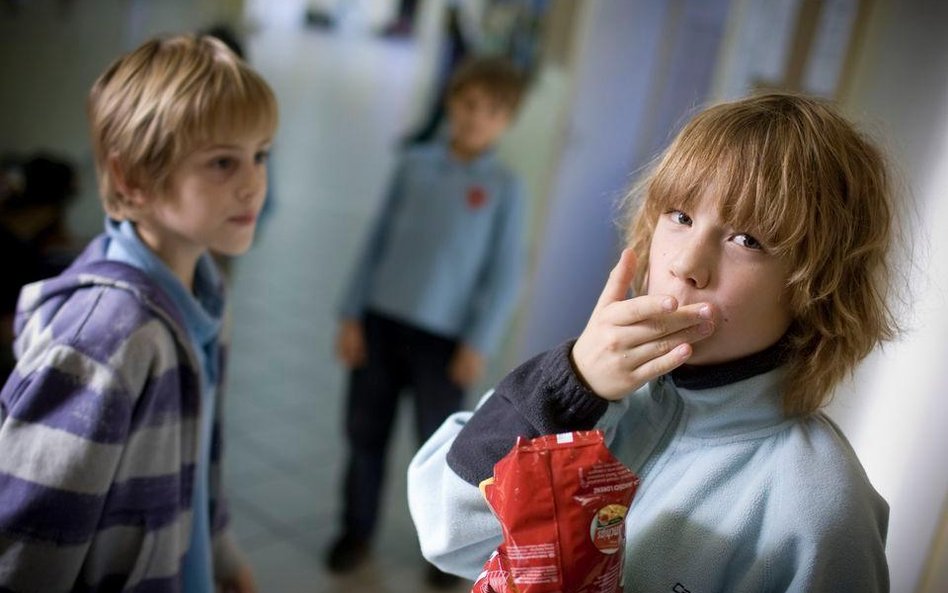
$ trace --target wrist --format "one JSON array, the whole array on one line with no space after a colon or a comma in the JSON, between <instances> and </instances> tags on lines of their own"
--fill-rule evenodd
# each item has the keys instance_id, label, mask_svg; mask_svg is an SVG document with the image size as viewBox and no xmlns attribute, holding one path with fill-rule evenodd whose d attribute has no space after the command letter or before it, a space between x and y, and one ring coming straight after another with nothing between
<instances>
[{"instance_id":1,"label":"wrist","mask_svg":"<svg viewBox=\"0 0 948 593\"><path fill-rule=\"evenodd\" d=\"M550 415L549 419L558 430L582 430L591 428L604 412L609 402L594 391L576 369L571 354L575 342L570 341L549 352L545 358L546 375L541 383L542 397L544 401L542 405Z\"/></svg>"},{"instance_id":2,"label":"wrist","mask_svg":"<svg viewBox=\"0 0 948 593\"><path fill-rule=\"evenodd\" d=\"M595 392L586 379L583 374L577 363L576 356L576 345L575 342L569 350L567 357L570 367L577 381L590 392L595 393Z\"/></svg>"},{"instance_id":3,"label":"wrist","mask_svg":"<svg viewBox=\"0 0 948 593\"><path fill-rule=\"evenodd\" d=\"M609 398L600 393L594 384L595 382L590 380L589 365L585 364L585 358L582 348L583 346L582 335L575 342L569 350L567 358L573 375L578 383L587 390L590 394L602 399L609 400Z\"/></svg>"}]
</instances>

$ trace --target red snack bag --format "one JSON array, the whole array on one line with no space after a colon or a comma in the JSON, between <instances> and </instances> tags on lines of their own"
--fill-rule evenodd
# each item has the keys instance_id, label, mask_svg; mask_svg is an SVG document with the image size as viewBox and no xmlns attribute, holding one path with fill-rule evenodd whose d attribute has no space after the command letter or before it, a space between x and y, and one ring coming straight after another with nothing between
<instances>
[{"instance_id":1,"label":"red snack bag","mask_svg":"<svg viewBox=\"0 0 948 593\"><path fill-rule=\"evenodd\" d=\"M625 517L638 484L638 477L615 458L604 445L602 431L577 431L527 440L519 439L511 451L495 465L493 478L484 481L481 487L490 506L502 525L503 542L488 560L471 593L621 593L625 535Z\"/></svg>"}]
</instances>

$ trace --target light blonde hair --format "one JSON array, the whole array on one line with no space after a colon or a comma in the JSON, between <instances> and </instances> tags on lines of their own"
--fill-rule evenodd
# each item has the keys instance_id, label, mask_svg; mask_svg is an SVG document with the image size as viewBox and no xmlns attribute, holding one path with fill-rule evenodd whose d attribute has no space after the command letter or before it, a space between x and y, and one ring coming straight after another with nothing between
<instances>
[{"instance_id":1,"label":"light blonde hair","mask_svg":"<svg viewBox=\"0 0 948 593\"><path fill-rule=\"evenodd\" d=\"M789 271L785 293L794 319L787 333L787 377L783 392L783 408L788 416L812 413L828 401L834 389L877 344L893 338L898 328L888 300L891 277L890 249L896 227L887 165L880 150L826 102L803 96L773 92L713 106L698 114L686 125L633 193L642 199L627 228L627 241L639 260L634 288L641 295L647 283L649 249L658 216L669 207L686 209L709 190L718 201L722 221L733 228L749 231L766 245L771 254L787 263Z\"/></svg>"},{"instance_id":2,"label":"light blonde hair","mask_svg":"<svg viewBox=\"0 0 948 593\"><path fill-rule=\"evenodd\" d=\"M100 192L106 212L117 218L122 218L124 202L110 173L109 159L114 157L128 182L153 192L165 190L170 174L181 159L204 143L211 142L235 130L275 130L278 116L274 93L265 80L219 40L209 36L182 35L152 39L117 60L95 81L88 98L87 106Z\"/></svg>"}]
</instances>

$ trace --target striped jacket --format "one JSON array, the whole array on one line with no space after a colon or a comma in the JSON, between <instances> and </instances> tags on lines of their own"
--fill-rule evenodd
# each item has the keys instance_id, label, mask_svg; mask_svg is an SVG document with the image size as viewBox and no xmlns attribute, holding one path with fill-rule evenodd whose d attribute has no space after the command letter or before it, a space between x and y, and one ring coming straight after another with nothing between
<instances>
[{"instance_id":1,"label":"striped jacket","mask_svg":"<svg viewBox=\"0 0 948 593\"><path fill-rule=\"evenodd\" d=\"M198 364L179 314L162 291L141 271L121 263L104 260L107 239L100 235L62 275L23 287L15 320L17 366L0 393L0 592L121 591L173 592L181 590L181 560L190 542L193 471L198 454L199 416L211 412L202 410ZM213 433L210 491L215 574L219 577L232 574L242 561L228 532L220 475L221 447L220 403L223 390L219 384Z\"/></svg>"}]
</instances>

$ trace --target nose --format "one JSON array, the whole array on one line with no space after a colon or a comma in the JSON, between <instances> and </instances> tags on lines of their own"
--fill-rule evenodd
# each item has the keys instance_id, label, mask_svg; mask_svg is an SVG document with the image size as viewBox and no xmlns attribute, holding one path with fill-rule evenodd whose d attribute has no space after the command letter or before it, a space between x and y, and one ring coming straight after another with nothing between
<instances>
[{"instance_id":1,"label":"nose","mask_svg":"<svg viewBox=\"0 0 948 593\"><path fill-rule=\"evenodd\" d=\"M683 242L677 252L670 260L670 272L674 277L696 289L702 289L708 286L712 278L712 271L713 247L709 245L707 240L698 237L688 241Z\"/></svg>"},{"instance_id":2,"label":"nose","mask_svg":"<svg viewBox=\"0 0 948 593\"><path fill-rule=\"evenodd\" d=\"M259 165L251 167L246 172L238 190L239 199L244 202L250 202L261 197L261 195L265 193L267 184L267 172L266 165Z\"/></svg>"}]
</instances>

